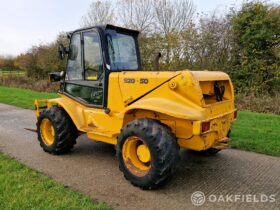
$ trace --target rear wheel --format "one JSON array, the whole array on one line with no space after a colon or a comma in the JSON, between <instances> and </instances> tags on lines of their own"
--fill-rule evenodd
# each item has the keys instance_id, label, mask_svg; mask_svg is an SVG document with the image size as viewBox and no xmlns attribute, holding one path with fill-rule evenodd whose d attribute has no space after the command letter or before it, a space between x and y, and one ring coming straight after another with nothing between
<instances>
[{"instance_id":1,"label":"rear wheel","mask_svg":"<svg viewBox=\"0 0 280 210\"><path fill-rule=\"evenodd\" d=\"M52 107L47 109L42 112L38 118L37 125L37 129L38 139L43 150L49 153L56 154L62 154L70 151L73 147L76 142L77 135L77 131L75 126L72 121L69 117L67 113L61 108L57 107Z\"/></svg>"},{"instance_id":2,"label":"rear wheel","mask_svg":"<svg viewBox=\"0 0 280 210\"><path fill-rule=\"evenodd\" d=\"M167 127L154 120L146 119L140 119L129 123L123 128L121 133L118 138L117 149L117 156L119 163L120 170L124 173L125 178L129 180L134 185L144 189L155 189L169 181L175 170L176 164L178 161L178 152L179 148L176 142L176 138Z\"/></svg>"}]
</instances>

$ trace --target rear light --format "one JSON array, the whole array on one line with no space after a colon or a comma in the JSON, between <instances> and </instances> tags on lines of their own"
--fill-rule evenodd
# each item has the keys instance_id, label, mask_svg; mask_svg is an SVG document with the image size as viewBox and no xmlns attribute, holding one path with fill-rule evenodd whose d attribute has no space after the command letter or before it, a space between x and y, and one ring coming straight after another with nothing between
<instances>
[{"instance_id":1,"label":"rear light","mask_svg":"<svg viewBox=\"0 0 280 210\"><path fill-rule=\"evenodd\" d=\"M234 119L238 118L237 117L237 110L235 110L234 113Z\"/></svg>"},{"instance_id":2,"label":"rear light","mask_svg":"<svg viewBox=\"0 0 280 210\"><path fill-rule=\"evenodd\" d=\"M202 122L201 127L201 133L205 133L205 132L210 130L210 122Z\"/></svg>"}]
</instances>

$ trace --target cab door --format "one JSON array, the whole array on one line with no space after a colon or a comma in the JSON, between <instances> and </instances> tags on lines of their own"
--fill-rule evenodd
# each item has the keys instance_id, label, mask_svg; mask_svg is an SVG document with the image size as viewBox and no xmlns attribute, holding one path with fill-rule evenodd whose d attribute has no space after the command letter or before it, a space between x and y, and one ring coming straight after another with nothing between
<instances>
[{"instance_id":1,"label":"cab door","mask_svg":"<svg viewBox=\"0 0 280 210\"><path fill-rule=\"evenodd\" d=\"M99 107L100 108L104 107L104 66L102 49L100 36L97 30L88 30L90 31L77 32L72 35L69 49L70 51L67 64L64 89L64 93L69 96L73 98L79 102L87 106Z\"/></svg>"}]
</instances>

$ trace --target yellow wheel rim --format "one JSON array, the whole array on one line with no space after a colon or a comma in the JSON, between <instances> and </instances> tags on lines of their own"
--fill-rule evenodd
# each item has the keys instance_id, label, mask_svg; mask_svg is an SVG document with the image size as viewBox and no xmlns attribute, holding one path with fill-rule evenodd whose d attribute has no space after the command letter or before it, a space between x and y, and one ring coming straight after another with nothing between
<instances>
[{"instance_id":1,"label":"yellow wheel rim","mask_svg":"<svg viewBox=\"0 0 280 210\"><path fill-rule=\"evenodd\" d=\"M137 176L145 176L148 172L151 166L151 154L148 147L147 146L139 137L133 136L126 139L122 149L122 154L124 162L128 170L132 173Z\"/></svg>"},{"instance_id":2,"label":"yellow wheel rim","mask_svg":"<svg viewBox=\"0 0 280 210\"><path fill-rule=\"evenodd\" d=\"M43 142L47 145L52 145L54 142L55 137L55 133L54 128L51 121L47 118L44 118L41 123L40 129L41 135Z\"/></svg>"}]
</instances>

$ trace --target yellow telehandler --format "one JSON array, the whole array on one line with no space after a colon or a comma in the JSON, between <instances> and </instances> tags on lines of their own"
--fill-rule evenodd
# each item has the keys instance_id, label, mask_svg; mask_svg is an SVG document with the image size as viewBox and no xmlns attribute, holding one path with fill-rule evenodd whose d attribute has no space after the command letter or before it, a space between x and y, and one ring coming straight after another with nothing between
<instances>
[{"instance_id":1,"label":"yellow telehandler","mask_svg":"<svg viewBox=\"0 0 280 210\"><path fill-rule=\"evenodd\" d=\"M234 92L230 78L226 73L209 71L142 71L138 42L138 31L132 30L111 25L104 25L76 30L68 34L69 41L69 47L60 46L59 55L63 59L67 53L67 61L66 70L60 73L55 72L48 75L51 81L60 81L61 85L59 93L60 97L55 99L35 100L38 139L43 150L52 154L62 154L71 150L76 142L76 138L82 134L86 134L89 139L116 145L116 153L120 169L126 178L134 185L144 189L155 189L168 182L174 173L179 156L178 152L180 148L198 151L207 154L214 154L228 147L229 133L232 122L236 119L237 113L234 104Z\"/></svg>"}]
</instances>

